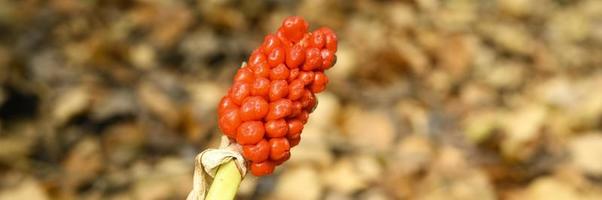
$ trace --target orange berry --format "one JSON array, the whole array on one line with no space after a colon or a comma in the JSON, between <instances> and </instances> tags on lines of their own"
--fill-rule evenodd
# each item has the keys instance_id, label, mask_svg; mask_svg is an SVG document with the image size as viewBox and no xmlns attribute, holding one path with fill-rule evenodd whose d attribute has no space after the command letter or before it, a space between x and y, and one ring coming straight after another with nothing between
<instances>
[{"instance_id":1,"label":"orange berry","mask_svg":"<svg viewBox=\"0 0 602 200\"><path fill-rule=\"evenodd\" d=\"M309 118L309 113L306 111L302 111L300 114L295 117L295 119L296 119L303 123L303 124L307 123L307 122Z\"/></svg>"},{"instance_id":2,"label":"orange berry","mask_svg":"<svg viewBox=\"0 0 602 200\"><path fill-rule=\"evenodd\" d=\"M266 160L262 162L252 162L250 165L250 169L251 173L255 176L263 176L268 175L273 173L275 166L275 165L272 161L268 160Z\"/></svg>"},{"instance_id":3,"label":"orange berry","mask_svg":"<svg viewBox=\"0 0 602 200\"><path fill-rule=\"evenodd\" d=\"M270 103L270 107L267 115L265 119L268 120L272 120L281 119L291 114L292 108L292 101L288 99L281 99Z\"/></svg>"},{"instance_id":4,"label":"orange berry","mask_svg":"<svg viewBox=\"0 0 602 200\"><path fill-rule=\"evenodd\" d=\"M328 77L323 73L325 72L315 72L314 78L314 82L317 82L321 84L327 84L329 80L328 81Z\"/></svg>"},{"instance_id":5,"label":"orange berry","mask_svg":"<svg viewBox=\"0 0 602 200\"><path fill-rule=\"evenodd\" d=\"M245 159L249 160L253 162L262 162L268 159L270 155L270 150L271 148L270 143L265 140L262 139L261 141L255 144L243 145L242 148L242 153L245 158Z\"/></svg>"},{"instance_id":6,"label":"orange berry","mask_svg":"<svg viewBox=\"0 0 602 200\"><path fill-rule=\"evenodd\" d=\"M262 45L264 54L268 55L276 48L280 46L280 41L277 37L276 35L270 34L266 36L265 35L264 41Z\"/></svg>"},{"instance_id":7,"label":"orange berry","mask_svg":"<svg viewBox=\"0 0 602 200\"><path fill-rule=\"evenodd\" d=\"M293 100L293 101L299 99L303 95L304 89L304 85L302 81L297 79L298 80L293 80L289 85L288 99Z\"/></svg>"},{"instance_id":8,"label":"orange berry","mask_svg":"<svg viewBox=\"0 0 602 200\"><path fill-rule=\"evenodd\" d=\"M289 141L285 138L271 138L269 141L271 147L270 152L270 159L273 160L277 160L285 158L289 153L290 155L290 146Z\"/></svg>"},{"instance_id":9,"label":"orange berry","mask_svg":"<svg viewBox=\"0 0 602 200\"><path fill-rule=\"evenodd\" d=\"M330 28L324 27L321 28L317 30L320 31L324 33L325 37L326 44L326 48L330 51L334 53L337 51L337 36Z\"/></svg>"},{"instance_id":10,"label":"orange berry","mask_svg":"<svg viewBox=\"0 0 602 200\"><path fill-rule=\"evenodd\" d=\"M237 108L238 110L238 105L229 97L227 96L223 96L218 105L218 115L222 115L225 110L231 108Z\"/></svg>"},{"instance_id":11,"label":"orange berry","mask_svg":"<svg viewBox=\"0 0 602 200\"><path fill-rule=\"evenodd\" d=\"M283 31L286 38L293 42L297 42L302 39L303 35L306 33L309 26L307 22L302 18L297 16L291 16L286 18L283 22L281 26Z\"/></svg>"},{"instance_id":12,"label":"orange berry","mask_svg":"<svg viewBox=\"0 0 602 200\"><path fill-rule=\"evenodd\" d=\"M239 113L239 109L235 108L226 108L220 116L219 114L218 125L219 127L222 132L226 135L231 138L235 138L237 133L238 128L241 123L241 121Z\"/></svg>"},{"instance_id":13,"label":"orange berry","mask_svg":"<svg viewBox=\"0 0 602 200\"><path fill-rule=\"evenodd\" d=\"M287 49L293 46L293 45L292 41L288 39L284 32L284 30L281 26L276 32L276 36L279 40L281 44L281 46L285 47L285 49Z\"/></svg>"},{"instance_id":14,"label":"orange berry","mask_svg":"<svg viewBox=\"0 0 602 200\"><path fill-rule=\"evenodd\" d=\"M328 82L328 77L322 72L316 72L314 78L314 80L312 84L311 89L313 93L317 93L321 92L325 89L326 85Z\"/></svg>"},{"instance_id":15,"label":"orange berry","mask_svg":"<svg viewBox=\"0 0 602 200\"><path fill-rule=\"evenodd\" d=\"M298 79L302 81L304 85L309 85L312 81L313 83L314 77L314 72L312 71L302 71L301 73L300 71L299 77Z\"/></svg>"},{"instance_id":16,"label":"orange berry","mask_svg":"<svg viewBox=\"0 0 602 200\"><path fill-rule=\"evenodd\" d=\"M243 67L245 68L240 68L237 72L234 78L234 82L239 82L252 83L254 79L254 72L248 67Z\"/></svg>"},{"instance_id":17,"label":"orange berry","mask_svg":"<svg viewBox=\"0 0 602 200\"><path fill-rule=\"evenodd\" d=\"M301 121L297 119L292 119L287 122L288 126L288 130L287 137L290 138L294 138L298 137L301 133L304 127L304 123Z\"/></svg>"},{"instance_id":18,"label":"orange berry","mask_svg":"<svg viewBox=\"0 0 602 200\"><path fill-rule=\"evenodd\" d=\"M237 105L241 105L244 99L249 96L249 95L251 91L251 86L249 83L241 82L235 82L231 89L229 96Z\"/></svg>"},{"instance_id":19,"label":"orange berry","mask_svg":"<svg viewBox=\"0 0 602 200\"><path fill-rule=\"evenodd\" d=\"M335 63L336 61L336 57L333 52L328 50L329 49L322 49L321 52L322 62L321 69L324 70L331 68Z\"/></svg>"},{"instance_id":20,"label":"orange berry","mask_svg":"<svg viewBox=\"0 0 602 200\"><path fill-rule=\"evenodd\" d=\"M314 109L317 104L317 100L315 96L312 92L308 90L304 90L303 94L299 101L300 101L303 107L306 111L313 112Z\"/></svg>"},{"instance_id":21,"label":"orange berry","mask_svg":"<svg viewBox=\"0 0 602 200\"><path fill-rule=\"evenodd\" d=\"M276 120L271 120L266 122L265 125L265 130L268 137L273 138L282 137L288 134L288 125L285 119L280 119Z\"/></svg>"},{"instance_id":22,"label":"orange berry","mask_svg":"<svg viewBox=\"0 0 602 200\"><path fill-rule=\"evenodd\" d=\"M254 65L258 65L258 64L267 62L267 60L266 56L262 53L261 49L258 49L254 51L253 52L249 58L248 63L246 64Z\"/></svg>"},{"instance_id":23,"label":"orange berry","mask_svg":"<svg viewBox=\"0 0 602 200\"><path fill-rule=\"evenodd\" d=\"M261 63L255 64L256 65L251 65L251 68L254 73L255 76L258 77L269 77L269 75L271 71L269 66L266 61Z\"/></svg>"},{"instance_id":24,"label":"orange berry","mask_svg":"<svg viewBox=\"0 0 602 200\"><path fill-rule=\"evenodd\" d=\"M257 96L268 97L269 92L270 88L270 82L267 78L261 77L259 77L255 79L251 90L251 95Z\"/></svg>"},{"instance_id":25,"label":"orange berry","mask_svg":"<svg viewBox=\"0 0 602 200\"><path fill-rule=\"evenodd\" d=\"M292 105L291 114L290 113L289 117L295 117L299 115L303 110L303 106L301 102L299 101L293 101Z\"/></svg>"},{"instance_id":26,"label":"orange berry","mask_svg":"<svg viewBox=\"0 0 602 200\"><path fill-rule=\"evenodd\" d=\"M316 69L321 67L322 61L321 53L319 49L317 48L310 48L306 50L305 62L302 67L302 70L309 71Z\"/></svg>"},{"instance_id":27,"label":"orange berry","mask_svg":"<svg viewBox=\"0 0 602 200\"><path fill-rule=\"evenodd\" d=\"M243 103L240 108L240 117L242 121L259 120L263 118L267 113L269 108L268 102L263 98L256 96L246 98L243 102Z\"/></svg>"},{"instance_id":28,"label":"orange berry","mask_svg":"<svg viewBox=\"0 0 602 200\"><path fill-rule=\"evenodd\" d=\"M323 32L319 31L315 31L311 34L312 36L309 41L310 42L309 46L315 48L321 49L325 44L326 43L325 38L325 36Z\"/></svg>"},{"instance_id":29,"label":"orange berry","mask_svg":"<svg viewBox=\"0 0 602 200\"><path fill-rule=\"evenodd\" d=\"M289 76L289 70L284 64L280 64L275 67L271 69L270 75L270 79L275 80L286 80Z\"/></svg>"},{"instance_id":30,"label":"orange berry","mask_svg":"<svg viewBox=\"0 0 602 200\"><path fill-rule=\"evenodd\" d=\"M291 69L289 73L288 81L292 81L296 79L299 75L300 74L300 70L297 68L293 68L295 69Z\"/></svg>"},{"instance_id":31,"label":"orange berry","mask_svg":"<svg viewBox=\"0 0 602 200\"><path fill-rule=\"evenodd\" d=\"M325 91L326 86L323 84L313 83L311 86L311 91L315 93L319 93L323 91L324 89Z\"/></svg>"},{"instance_id":32,"label":"orange berry","mask_svg":"<svg viewBox=\"0 0 602 200\"><path fill-rule=\"evenodd\" d=\"M290 151L285 157L277 160L273 160L273 162L276 166L280 165L286 161L290 159L290 154L291 156Z\"/></svg>"},{"instance_id":33,"label":"orange berry","mask_svg":"<svg viewBox=\"0 0 602 200\"><path fill-rule=\"evenodd\" d=\"M289 139L289 143L291 147L297 146L299 144L301 137L299 136L300 137L292 138L287 138Z\"/></svg>"},{"instance_id":34,"label":"orange berry","mask_svg":"<svg viewBox=\"0 0 602 200\"><path fill-rule=\"evenodd\" d=\"M311 47L310 45L310 41L312 37L312 34L310 33L308 33L303 36L303 37L297 44L301 45L304 49L310 48Z\"/></svg>"},{"instance_id":35,"label":"orange berry","mask_svg":"<svg viewBox=\"0 0 602 200\"><path fill-rule=\"evenodd\" d=\"M285 56L285 50L281 47L275 47L268 56L267 59L268 63L271 67L275 67L280 64L284 62Z\"/></svg>"},{"instance_id":36,"label":"orange berry","mask_svg":"<svg viewBox=\"0 0 602 200\"><path fill-rule=\"evenodd\" d=\"M258 121L247 121L245 122L241 123L237 130L236 139L237 143L241 144L242 145L255 144L261 140L263 138L264 134L264 127L262 122Z\"/></svg>"},{"instance_id":37,"label":"orange berry","mask_svg":"<svg viewBox=\"0 0 602 200\"><path fill-rule=\"evenodd\" d=\"M287 81L283 80L273 80L271 83L269 93L269 97L270 101L275 101L281 99L287 95L288 93L288 85Z\"/></svg>"},{"instance_id":38,"label":"orange berry","mask_svg":"<svg viewBox=\"0 0 602 200\"><path fill-rule=\"evenodd\" d=\"M287 50L287 54L285 60L286 60L286 64L290 69L298 68L300 64L302 64L305 59L306 53L304 48L299 44L294 44L291 48Z\"/></svg>"}]
</instances>

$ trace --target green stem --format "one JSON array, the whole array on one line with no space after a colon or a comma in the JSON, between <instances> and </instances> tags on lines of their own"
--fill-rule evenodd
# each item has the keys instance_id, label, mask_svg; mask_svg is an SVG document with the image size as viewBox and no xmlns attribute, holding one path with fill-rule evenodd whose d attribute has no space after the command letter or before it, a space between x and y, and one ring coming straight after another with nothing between
<instances>
[{"instance_id":1,"label":"green stem","mask_svg":"<svg viewBox=\"0 0 602 200\"><path fill-rule=\"evenodd\" d=\"M226 163L221 165L218 169L217 173L209 190L205 199L208 200L233 200L238 190L239 185L242 180L242 178L234 161L231 160Z\"/></svg>"}]
</instances>

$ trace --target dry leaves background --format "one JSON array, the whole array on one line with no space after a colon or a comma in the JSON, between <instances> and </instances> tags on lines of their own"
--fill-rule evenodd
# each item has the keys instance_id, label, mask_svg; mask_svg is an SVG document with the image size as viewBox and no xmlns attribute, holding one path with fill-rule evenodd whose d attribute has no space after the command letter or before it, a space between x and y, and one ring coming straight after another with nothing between
<instances>
[{"instance_id":1,"label":"dry leaves background","mask_svg":"<svg viewBox=\"0 0 602 200\"><path fill-rule=\"evenodd\" d=\"M219 134L216 127L215 106L229 85L235 69L261 41L264 34L273 31L286 15L303 15L315 27L325 25L337 30L340 43L337 66L329 73L331 80L328 91L319 96L320 105L305 130L301 144L292 151L293 158L272 176L259 179L248 177L241 186L239 199L371 199L602 199L602 0L483 0L330 1L150 0L127 1L109 0L0 0L0 199L183 199L191 187L192 159L199 150L217 145Z\"/></svg>"}]
</instances>

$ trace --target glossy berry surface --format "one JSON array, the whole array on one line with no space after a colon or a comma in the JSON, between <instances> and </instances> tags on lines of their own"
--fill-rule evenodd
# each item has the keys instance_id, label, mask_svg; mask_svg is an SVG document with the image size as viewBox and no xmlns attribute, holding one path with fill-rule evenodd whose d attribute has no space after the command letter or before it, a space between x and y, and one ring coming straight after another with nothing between
<instances>
[{"instance_id":1,"label":"glossy berry surface","mask_svg":"<svg viewBox=\"0 0 602 200\"><path fill-rule=\"evenodd\" d=\"M252 162L249 164L251 173L256 176L264 176L273 173L275 167L275 163L273 161L269 160L266 160L262 162Z\"/></svg>"},{"instance_id":2,"label":"glossy berry surface","mask_svg":"<svg viewBox=\"0 0 602 200\"><path fill-rule=\"evenodd\" d=\"M271 120L266 122L265 125L265 130L267 135L271 138L278 138L286 136L289 130L288 124L286 120L282 119L277 119L279 120Z\"/></svg>"},{"instance_id":3,"label":"glossy berry surface","mask_svg":"<svg viewBox=\"0 0 602 200\"><path fill-rule=\"evenodd\" d=\"M257 96L252 96L254 97L249 97L245 99L240 107L240 119L243 121L260 120L267 115L267 114L269 110L269 106L267 102L264 98Z\"/></svg>"},{"instance_id":4,"label":"glossy berry surface","mask_svg":"<svg viewBox=\"0 0 602 200\"><path fill-rule=\"evenodd\" d=\"M269 100L272 101L276 101L281 99L287 96L288 94L288 82L284 80L272 80L271 83L269 91Z\"/></svg>"},{"instance_id":5,"label":"glossy berry surface","mask_svg":"<svg viewBox=\"0 0 602 200\"><path fill-rule=\"evenodd\" d=\"M251 144L255 144L262 140L264 136L265 131L263 123L260 121L248 121L241 123L237 130L236 136L236 140L239 144L244 145Z\"/></svg>"},{"instance_id":6,"label":"glossy berry surface","mask_svg":"<svg viewBox=\"0 0 602 200\"><path fill-rule=\"evenodd\" d=\"M219 127L222 131L225 134L230 137L235 137L238 128L241 123L240 114L239 109L235 108L230 108L222 112L219 118Z\"/></svg>"},{"instance_id":7,"label":"glossy berry surface","mask_svg":"<svg viewBox=\"0 0 602 200\"><path fill-rule=\"evenodd\" d=\"M290 146L289 142L287 138L271 138L269 142L271 148L270 151L270 159L275 160L279 160L284 158L290 154L289 149L290 151Z\"/></svg>"},{"instance_id":8,"label":"glossy berry surface","mask_svg":"<svg viewBox=\"0 0 602 200\"><path fill-rule=\"evenodd\" d=\"M288 99L280 99L280 100L273 102L271 102L269 106L269 110L266 116L266 120L273 120L282 119L290 115L292 111L293 105L292 101Z\"/></svg>"},{"instance_id":9,"label":"glossy berry surface","mask_svg":"<svg viewBox=\"0 0 602 200\"><path fill-rule=\"evenodd\" d=\"M328 77L324 72L336 63L337 37L331 29L323 27L308 33L309 25L302 17L292 16L283 20L281 26L274 33L266 35L260 46L251 53L245 65L237 71L233 79L233 85L228 91L227 95L222 98L217 108L218 118L218 128L233 141L241 145L243 155L252 174L256 176L262 176L272 174L276 166L283 164L291 157L290 150L301 141L302 131L311 113L317 105L317 99L315 94L324 91L328 82Z\"/></svg>"},{"instance_id":10,"label":"glossy berry surface","mask_svg":"<svg viewBox=\"0 0 602 200\"><path fill-rule=\"evenodd\" d=\"M261 141L255 144L243 145L242 149L242 153L244 157L252 162L262 162L268 159L270 155L270 151L271 147L270 143L265 140L261 140Z\"/></svg>"}]
</instances>

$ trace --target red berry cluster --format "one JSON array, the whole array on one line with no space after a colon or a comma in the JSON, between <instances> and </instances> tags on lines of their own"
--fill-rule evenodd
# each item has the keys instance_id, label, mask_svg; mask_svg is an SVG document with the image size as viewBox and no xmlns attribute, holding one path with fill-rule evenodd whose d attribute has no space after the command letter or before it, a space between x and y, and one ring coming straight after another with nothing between
<instances>
[{"instance_id":1,"label":"red berry cluster","mask_svg":"<svg viewBox=\"0 0 602 200\"><path fill-rule=\"evenodd\" d=\"M224 134L242 146L242 154L248 162L251 172L256 176L270 175L276 166L289 159L290 155L290 148L299 144L301 131L309 116L317 104L315 94L324 90L328 80L323 70L331 68L336 61L337 39L333 31L328 28L321 28L308 33L308 24L302 17L292 16L285 19L276 33L267 35L261 46L254 50L245 66L239 69L234 78L234 82L227 95L222 98L218 108L219 122L219 127Z\"/></svg>"}]
</instances>

